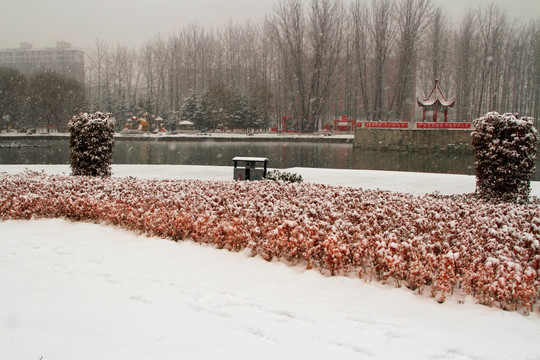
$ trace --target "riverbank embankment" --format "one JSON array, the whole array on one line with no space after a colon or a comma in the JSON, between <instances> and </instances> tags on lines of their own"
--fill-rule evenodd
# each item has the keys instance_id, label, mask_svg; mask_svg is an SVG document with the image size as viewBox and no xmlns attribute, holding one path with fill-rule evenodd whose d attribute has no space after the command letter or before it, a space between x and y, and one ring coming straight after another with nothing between
<instances>
[{"instance_id":1,"label":"riverbank embankment","mask_svg":"<svg viewBox=\"0 0 540 360\"><path fill-rule=\"evenodd\" d=\"M203 141L224 142L300 142L353 144L354 134L332 134L328 133L322 134L287 134L265 133L246 134L232 133L203 133L189 134L185 133L177 134L135 134L125 135L117 133L114 138L120 141L140 141L199 142ZM47 140L63 140L69 138L69 133L37 134L32 135L13 133L0 134L0 140L9 141L16 141L24 139Z\"/></svg>"},{"instance_id":2,"label":"riverbank embankment","mask_svg":"<svg viewBox=\"0 0 540 360\"><path fill-rule=\"evenodd\" d=\"M355 131L354 147L359 149L380 150L411 151L449 151L472 152L471 137L473 130L469 129L402 129L380 128L375 129L365 128L360 128Z\"/></svg>"}]
</instances>

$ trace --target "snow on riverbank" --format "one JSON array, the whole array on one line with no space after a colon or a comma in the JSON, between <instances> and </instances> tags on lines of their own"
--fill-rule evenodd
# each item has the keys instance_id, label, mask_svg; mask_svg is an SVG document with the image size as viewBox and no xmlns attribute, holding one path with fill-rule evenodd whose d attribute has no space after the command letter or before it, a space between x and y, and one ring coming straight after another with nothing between
<instances>
[{"instance_id":1,"label":"snow on riverbank","mask_svg":"<svg viewBox=\"0 0 540 360\"><path fill-rule=\"evenodd\" d=\"M315 271L250 257L247 252L233 253L195 244L188 241L179 243L137 235L112 227L54 219L0 222L0 343L1 358L14 359L192 359L310 358L315 359L539 359L540 316L537 311L527 316L478 305L469 297L463 305L450 298L443 305L405 289L343 277L326 277ZM289 170L302 174L306 181L421 193L439 190L443 193L474 192L474 176L422 174L369 171L294 168ZM143 178L190 178L228 180L232 178L232 167L113 165L114 176L135 176ZM27 169L44 169L49 173L69 173L69 166L24 166L0 165L0 171L15 173Z\"/></svg>"},{"instance_id":2,"label":"snow on riverbank","mask_svg":"<svg viewBox=\"0 0 540 360\"><path fill-rule=\"evenodd\" d=\"M280 170L301 174L305 182L341 186L360 187L364 189L378 189L391 191L406 192L414 194L425 194L432 193L437 191L444 195L467 193L473 193L475 189L475 176L468 175L450 174L403 172L371 170L336 169L314 168L292 168ZM113 176L122 177L131 176L139 178L221 180L232 180L232 166L203 166L181 165L112 165ZM71 171L69 165L12 165L0 164L0 172L5 172L13 174L21 172L27 169L38 171L44 171L49 174L62 174L69 175ZM540 181L532 181L531 186L531 195L540 197Z\"/></svg>"},{"instance_id":3,"label":"snow on riverbank","mask_svg":"<svg viewBox=\"0 0 540 360\"><path fill-rule=\"evenodd\" d=\"M186 242L179 243L136 235L111 227L60 220L31 220L0 222L0 285L4 292L0 302L0 354L7 359L142 359L274 359L278 358L343 359L528 359L540 356L537 339L540 335L540 319L537 312L527 316L476 305L469 298L464 305L450 300L442 305L404 289L397 289L352 278L322 276L317 272L251 257L246 253L232 253Z\"/></svg>"}]
</instances>

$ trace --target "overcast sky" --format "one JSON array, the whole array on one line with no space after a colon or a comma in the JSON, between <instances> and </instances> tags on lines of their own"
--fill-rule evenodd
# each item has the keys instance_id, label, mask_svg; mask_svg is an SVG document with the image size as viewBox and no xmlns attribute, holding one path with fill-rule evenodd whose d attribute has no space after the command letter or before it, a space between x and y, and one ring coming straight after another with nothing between
<instances>
[{"instance_id":1,"label":"overcast sky","mask_svg":"<svg viewBox=\"0 0 540 360\"><path fill-rule=\"evenodd\" d=\"M248 20L257 21L271 14L279 0L0 0L0 48L9 48L18 47L20 42L28 42L36 47L55 46L57 40L70 42L73 46L85 49L91 48L97 39L102 39L112 44L121 44L131 46L140 46L147 40L160 34L165 37L191 23L196 23L210 29L231 20L243 22ZM434 4L441 5L447 12L450 17L459 19L470 7L474 8L494 2L505 8L511 18L527 21L540 17L540 0L432 0Z\"/></svg>"}]
</instances>

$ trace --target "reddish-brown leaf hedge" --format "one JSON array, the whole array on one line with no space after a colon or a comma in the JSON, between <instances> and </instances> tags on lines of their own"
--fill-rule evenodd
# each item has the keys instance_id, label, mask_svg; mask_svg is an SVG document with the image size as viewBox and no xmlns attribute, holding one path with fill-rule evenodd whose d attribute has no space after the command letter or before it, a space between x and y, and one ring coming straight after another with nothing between
<instances>
[{"instance_id":1,"label":"reddish-brown leaf hedge","mask_svg":"<svg viewBox=\"0 0 540 360\"><path fill-rule=\"evenodd\" d=\"M334 274L358 273L361 278L393 282L398 286L404 285L421 293L427 289L440 302L455 292L476 297L480 303L512 310L522 309L531 311L539 297L540 277L540 206L537 201L527 205L495 204L481 201L470 195L455 196L427 195L423 196L320 185L266 181L256 182L236 182L185 180L140 180L133 178L104 178L50 176L43 173L28 172L16 175L0 174L0 216L2 220L47 217L58 217L107 223L157 236L179 240L187 238L235 251L247 248L266 259L283 259L293 263L304 262L308 268L314 268Z\"/></svg>"}]
</instances>

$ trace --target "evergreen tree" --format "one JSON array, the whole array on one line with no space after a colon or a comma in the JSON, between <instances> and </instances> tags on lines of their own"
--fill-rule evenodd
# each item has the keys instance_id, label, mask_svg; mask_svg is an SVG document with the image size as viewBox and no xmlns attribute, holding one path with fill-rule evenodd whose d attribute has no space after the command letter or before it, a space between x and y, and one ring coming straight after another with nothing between
<instances>
[{"instance_id":1,"label":"evergreen tree","mask_svg":"<svg viewBox=\"0 0 540 360\"><path fill-rule=\"evenodd\" d=\"M70 115L79 111L83 103L83 93L81 84L75 80L55 72L46 70L35 73L30 77L29 86L30 99L29 108L36 120L40 121L34 125L46 126L48 130L51 125L55 125L59 130L67 124Z\"/></svg>"},{"instance_id":2,"label":"evergreen tree","mask_svg":"<svg viewBox=\"0 0 540 360\"><path fill-rule=\"evenodd\" d=\"M184 99L184 103L181 110L181 114L180 121L190 121L195 124L199 124L201 119L200 118L201 114L199 100L194 91L190 89L188 97Z\"/></svg>"},{"instance_id":3,"label":"evergreen tree","mask_svg":"<svg viewBox=\"0 0 540 360\"><path fill-rule=\"evenodd\" d=\"M0 129L16 128L22 125L24 118L24 102L27 89L27 78L21 73L14 69L4 67L0 67Z\"/></svg>"},{"instance_id":4,"label":"evergreen tree","mask_svg":"<svg viewBox=\"0 0 540 360\"><path fill-rule=\"evenodd\" d=\"M68 125L70 132L70 150L72 175L109 177L111 173L112 154L114 145L114 130L115 120L111 113L105 113L97 112L91 114L83 113L73 116Z\"/></svg>"},{"instance_id":5,"label":"evergreen tree","mask_svg":"<svg viewBox=\"0 0 540 360\"><path fill-rule=\"evenodd\" d=\"M250 114L248 106L248 101L246 97L242 95L238 89L234 89L230 92L232 93L231 100L228 107L230 114L230 124L232 127L245 128L249 127Z\"/></svg>"},{"instance_id":6,"label":"evergreen tree","mask_svg":"<svg viewBox=\"0 0 540 360\"><path fill-rule=\"evenodd\" d=\"M195 118L193 119L196 127L200 129L204 129L209 128L212 123L211 119L213 110L212 105L208 93L208 91L204 91L199 101L199 105L196 114Z\"/></svg>"},{"instance_id":7,"label":"evergreen tree","mask_svg":"<svg viewBox=\"0 0 540 360\"><path fill-rule=\"evenodd\" d=\"M496 112L491 112L474 121L475 131L472 135L472 143L475 149L476 157L476 186L478 195L487 200L523 203L528 201L530 190L530 180L535 167L538 137L537 132L533 125L534 119L529 117L519 119L513 114L507 114L501 115Z\"/></svg>"}]
</instances>

